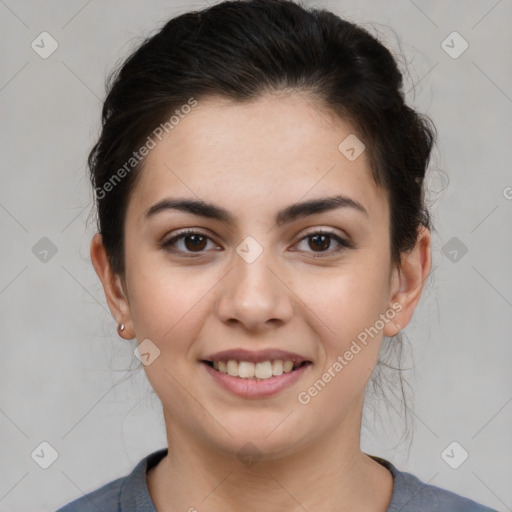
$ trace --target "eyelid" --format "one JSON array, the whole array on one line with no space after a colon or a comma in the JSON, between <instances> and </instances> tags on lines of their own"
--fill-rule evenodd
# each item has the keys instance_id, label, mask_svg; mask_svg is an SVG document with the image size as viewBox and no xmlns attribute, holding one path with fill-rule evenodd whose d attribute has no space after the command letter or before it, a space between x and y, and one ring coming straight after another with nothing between
<instances>
[{"instance_id":1,"label":"eyelid","mask_svg":"<svg viewBox=\"0 0 512 512\"><path fill-rule=\"evenodd\" d=\"M347 236L342 234L343 233L339 233L332 228L315 227L307 230L306 232L301 235L300 240L301 240L306 237L309 236L317 234L326 234L335 236L341 238L347 238Z\"/></svg>"}]
</instances>

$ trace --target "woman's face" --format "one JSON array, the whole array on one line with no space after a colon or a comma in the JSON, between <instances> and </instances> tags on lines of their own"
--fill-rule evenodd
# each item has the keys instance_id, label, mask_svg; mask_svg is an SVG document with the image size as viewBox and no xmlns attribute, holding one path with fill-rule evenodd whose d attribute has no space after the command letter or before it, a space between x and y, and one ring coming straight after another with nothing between
<instances>
[{"instance_id":1,"label":"woman's face","mask_svg":"<svg viewBox=\"0 0 512 512\"><path fill-rule=\"evenodd\" d=\"M294 452L341 432L358 434L365 386L375 365L383 334L398 332L391 319L398 320L392 307L395 272L390 259L390 215L386 192L374 186L365 152L354 159L360 149L351 138L339 149L340 143L354 134L352 127L317 108L315 102L298 94L266 96L254 102L239 104L212 98L202 101L151 150L129 203L125 224L125 281L129 318L125 319L142 347L144 369L163 406L168 432L191 437L201 444L235 454L250 441L257 452L273 457ZM241 361L270 360L257 369L259 376L273 368L279 373L280 364L271 360L291 360L292 356L263 351L289 351L308 363L298 371L258 381L219 373L205 362L216 352L241 349L248 352L219 357ZM202 201L203 208L172 207L162 201ZM299 205L337 197L346 199L308 208ZM186 229L197 233L173 240ZM252 365L240 365L251 373ZM234 373L236 364L227 364Z\"/></svg>"}]
</instances>

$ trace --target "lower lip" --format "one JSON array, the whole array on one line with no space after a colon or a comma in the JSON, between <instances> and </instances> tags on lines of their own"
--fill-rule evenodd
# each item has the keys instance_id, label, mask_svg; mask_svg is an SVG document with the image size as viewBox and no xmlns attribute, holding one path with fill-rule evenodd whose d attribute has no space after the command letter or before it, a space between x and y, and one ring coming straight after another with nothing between
<instances>
[{"instance_id":1,"label":"lower lip","mask_svg":"<svg viewBox=\"0 0 512 512\"><path fill-rule=\"evenodd\" d=\"M285 373L279 376L274 376L268 379L259 380L253 379L244 379L220 372L203 362L201 362L211 376L220 386L234 394L243 398L263 398L272 396L292 386L297 380L301 378L311 365L311 363L305 364L293 371Z\"/></svg>"}]
</instances>

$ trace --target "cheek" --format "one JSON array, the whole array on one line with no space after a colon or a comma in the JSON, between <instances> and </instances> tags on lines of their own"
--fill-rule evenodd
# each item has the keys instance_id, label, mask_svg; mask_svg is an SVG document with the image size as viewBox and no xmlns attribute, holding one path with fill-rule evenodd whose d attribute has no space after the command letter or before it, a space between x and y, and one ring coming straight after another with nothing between
<instances>
[{"instance_id":1,"label":"cheek","mask_svg":"<svg viewBox=\"0 0 512 512\"><path fill-rule=\"evenodd\" d=\"M305 383L296 399L312 421L320 415L329 415L336 418L342 411L347 410L364 395L365 388L377 362L382 339L381 316L386 310L387 304L386 300L387 282L385 273L379 274L376 268L367 267L365 272L356 271L333 273L328 279L317 281L315 286L316 294L311 291L305 302L318 318L316 323L319 327L319 334L323 351L319 367L310 381Z\"/></svg>"},{"instance_id":2,"label":"cheek","mask_svg":"<svg viewBox=\"0 0 512 512\"><path fill-rule=\"evenodd\" d=\"M153 388L159 397L167 403L171 403L176 407L189 407L187 395L180 392L181 386L177 383L188 381L189 362L193 357L190 353L195 341L201 337L201 331L205 318L212 307L208 292L215 284L211 277L198 271L194 274L181 270L161 269L154 267L153 271L140 272L132 277L131 286L133 298L130 305L135 332L139 345L149 339L152 344L141 345L142 349L148 346L152 361L144 365L144 370Z\"/></svg>"},{"instance_id":3,"label":"cheek","mask_svg":"<svg viewBox=\"0 0 512 512\"><path fill-rule=\"evenodd\" d=\"M387 270L383 264L375 259L361 257L349 264L335 268L329 273L299 278L300 286L299 296L325 326L325 330L327 334L328 346L332 349L340 350L366 328L373 326L388 306L388 277Z\"/></svg>"},{"instance_id":4,"label":"cheek","mask_svg":"<svg viewBox=\"0 0 512 512\"><path fill-rule=\"evenodd\" d=\"M194 326L198 326L197 318L208 297L208 292L218 280L207 271L201 271L199 267L177 268L157 262L148 262L137 264L134 258L133 271L128 275L129 268L127 264L127 275L130 285L130 308L137 339L141 341L146 338L154 340L161 350L178 349L175 343L183 339L187 339L194 330ZM173 340L173 346L169 348L169 340ZM189 336L184 336L185 332L189 332Z\"/></svg>"}]
</instances>

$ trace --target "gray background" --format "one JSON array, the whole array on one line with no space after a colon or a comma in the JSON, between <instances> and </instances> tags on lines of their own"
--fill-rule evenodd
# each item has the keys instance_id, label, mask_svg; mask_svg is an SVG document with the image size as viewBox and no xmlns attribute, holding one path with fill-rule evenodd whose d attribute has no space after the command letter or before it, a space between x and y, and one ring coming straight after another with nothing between
<instances>
[{"instance_id":1,"label":"gray background","mask_svg":"<svg viewBox=\"0 0 512 512\"><path fill-rule=\"evenodd\" d=\"M28 1L0 0L1 67L0 76L0 102L2 119L0 213L2 240L0 286L1 335L0 384L0 511L49 511L130 471L143 456L166 445L160 406L133 354L134 343L119 339L87 251L94 228L85 159L98 131L105 74L145 36L172 15L203 6L205 2L138 1ZM405 329L416 369L406 373L414 389L412 443L397 444L401 428L398 415L383 416L381 423L369 412L363 431L363 450L384 457L427 482L444 487L503 511L512 509L512 392L510 331L512 326L511 218L512 204L511 143L512 84L511 53L511 1L339 1L307 2L326 7L380 35L388 47L398 48L395 30L407 63L406 86L409 102L432 117L439 131L439 142L432 166L430 202L436 230L433 239L434 271L412 323ZM60 46L51 56L43 60L30 46L42 31L48 31ZM455 440L470 454L458 469L452 469L440 455ZM459 58L449 56L440 43L455 30L470 44ZM45 440L59 453L49 469L42 469L30 455ZM54 255L31 250L45 236L58 249ZM454 51L461 48L460 41L447 39ZM451 460L461 456L457 447Z\"/></svg>"}]
</instances>

